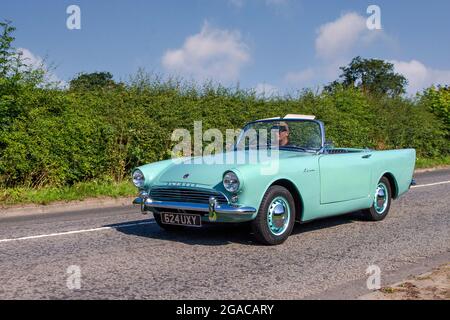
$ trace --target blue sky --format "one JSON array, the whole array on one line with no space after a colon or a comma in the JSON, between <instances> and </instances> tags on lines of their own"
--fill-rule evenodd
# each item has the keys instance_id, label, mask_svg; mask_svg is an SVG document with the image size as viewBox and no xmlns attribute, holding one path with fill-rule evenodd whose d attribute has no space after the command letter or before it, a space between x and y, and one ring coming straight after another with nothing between
<instances>
[{"instance_id":1,"label":"blue sky","mask_svg":"<svg viewBox=\"0 0 450 320\"><path fill-rule=\"evenodd\" d=\"M0 2L0 18L11 20L17 28L15 46L21 49L31 62L38 63L45 57L45 63L55 65L54 77L66 81L79 72L110 71L117 80L127 80L140 66L149 71L201 81L209 79L228 85L239 83L241 87L254 88L267 94L289 92L306 87L316 87L336 79L339 73L338 67L346 64L356 55L371 58L382 58L393 62L397 71L405 74L410 82L409 93L413 93L433 83L450 84L450 18L450 0L413 1L287 0L107 0L69 1L61 0L17 0ZM69 30L66 26L67 15L66 8L70 5L78 5L81 10L81 30ZM382 30L369 30L366 25L368 5L380 6Z\"/></svg>"}]
</instances>

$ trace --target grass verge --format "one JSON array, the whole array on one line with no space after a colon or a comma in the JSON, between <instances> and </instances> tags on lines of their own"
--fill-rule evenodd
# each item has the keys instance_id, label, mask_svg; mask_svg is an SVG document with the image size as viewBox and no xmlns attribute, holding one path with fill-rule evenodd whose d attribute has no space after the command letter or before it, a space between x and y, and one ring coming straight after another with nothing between
<instances>
[{"instance_id":1,"label":"grass verge","mask_svg":"<svg viewBox=\"0 0 450 320\"><path fill-rule=\"evenodd\" d=\"M37 189L21 187L4 189L0 190L0 207L4 207L22 204L47 204L59 201L68 201L81 200L90 198L107 197L115 198L120 197L132 196L136 194L136 188L128 181L117 183L109 181L94 181L79 183L72 186L56 187L48 187ZM450 156L441 158L431 159L418 158L416 162L416 169L422 169L450 165Z\"/></svg>"},{"instance_id":2,"label":"grass verge","mask_svg":"<svg viewBox=\"0 0 450 320\"><path fill-rule=\"evenodd\" d=\"M94 181L92 182L85 182L76 184L72 186L56 187L48 187L37 189L20 187L4 189L0 191L0 207L3 207L20 204L47 204L58 201L68 201L81 200L89 198L106 197L110 197L115 198L135 195L137 191L130 181L117 183L106 181Z\"/></svg>"},{"instance_id":3,"label":"grass verge","mask_svg":"<svg viewBox=\"0 0 450 320\"><path fill-rule=\"evenodd\" d=\"M448 166L450 165L450 156L444 156L446 157L436 158L430 158L432 159L426 158L417 158L416 163L416 169L421 169Z\"/></svg>"}]
</instances>

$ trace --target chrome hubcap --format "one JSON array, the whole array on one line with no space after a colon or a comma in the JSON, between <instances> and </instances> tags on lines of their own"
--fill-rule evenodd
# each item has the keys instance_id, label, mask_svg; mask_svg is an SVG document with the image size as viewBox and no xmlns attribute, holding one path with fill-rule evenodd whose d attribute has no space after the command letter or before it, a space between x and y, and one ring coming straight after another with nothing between
<instances>
[{"instance_id":1,"label":"chrome hubcap","mask_svg":"<svg viewBox=\"0 0 450 320\"><path fill-rule=\"evenodd\" d=\"M387 207L388 203L388 190L385 184L380 182L377 187L375 194L374 203L374 207L377 213L379 214L383 214Z\"/></svg>"},{"instance_id":2,"label":"chrome hubcap","mask_svg":"<svg viewBox=\"0 0 450 320\"><path fill-rule=\"evenodd\" d=\"M269 206L267 216L267 221L270 231L275 235L279 235L283 234L286 230L289 224L290 218L290 209L288 203L286 199L282 197L277 197L273 200Z\"/></svg>"}]
</instances>

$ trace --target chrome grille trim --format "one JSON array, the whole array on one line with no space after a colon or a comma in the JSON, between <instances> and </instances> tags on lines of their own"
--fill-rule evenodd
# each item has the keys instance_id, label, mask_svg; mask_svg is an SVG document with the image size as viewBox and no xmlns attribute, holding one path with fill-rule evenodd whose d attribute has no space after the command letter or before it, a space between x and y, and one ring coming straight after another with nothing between
<instances>
[{"instance_id":1,"label":"chrome grille trim","mask_svg":"<svg viewBox=\"0 0 450 320\"><path fill-rule=\"evenodd\" d=\"M211 189L204 189L181 187L155 187L150 190L150 198L156 201L179 202L188 202L196 203L209 204L209 198L214 196L219 204L228 204L229 202L226 196L221 192Z\"/></svg>"}]
</instances>

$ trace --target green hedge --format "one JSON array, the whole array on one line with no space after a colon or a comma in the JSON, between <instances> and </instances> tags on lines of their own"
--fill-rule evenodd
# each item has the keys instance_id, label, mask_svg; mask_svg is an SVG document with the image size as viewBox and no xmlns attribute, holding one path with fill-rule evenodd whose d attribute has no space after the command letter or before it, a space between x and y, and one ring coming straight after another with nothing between
<instances>
[{"instance_id":1,"label":"green hedge","mask_svg":"<svg viewBox=\"0 0 450 320\"><path fill-rule=\"evenodd\" d=\"M0 187L34 187L72 185L78 182L100 179L120 181L128 176L132 168L138 165L168 158L173 145L169 138L175 128L186 128L192 131L194 121L203 120L203 130L210 128L239 128L248 121L291 113L314 114L325 122L328 138L333 140L336 146L365 147L380 149L416 148L419 156L423 158L443 157L450 154L446 123L440 116L434 113L429 101L436 104L439 99L372 98L364 95L356 89L340 89L333 92L316 94L310 91L304 91L295 96L266 99L260 98L250 91L209 86L199 88L172 83L149 82L116 86L112 88L80 91L39 88L16 83L12 85L6 81L0 81L0 181Z\"/></svg>"}]
</instances>

